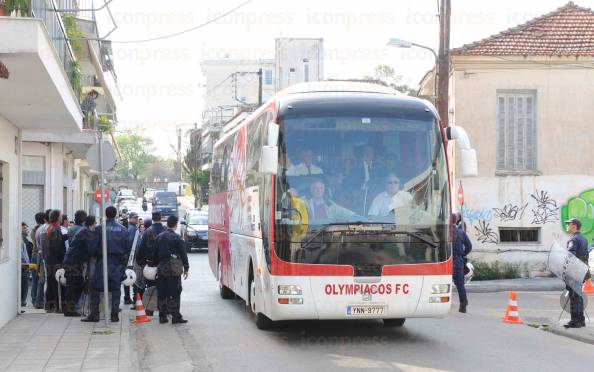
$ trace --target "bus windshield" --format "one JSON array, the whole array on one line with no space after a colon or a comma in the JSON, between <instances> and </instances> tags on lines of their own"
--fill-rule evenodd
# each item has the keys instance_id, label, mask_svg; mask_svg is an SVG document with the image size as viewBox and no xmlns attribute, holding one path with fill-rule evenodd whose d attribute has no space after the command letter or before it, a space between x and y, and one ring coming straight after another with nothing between
<instances>
[{"instance_id":1,"label":"bus windshield","mask_svg":"<svg viewBox=\"0 0 594 372\"><path fill-rule=\"evenodd\" d=\"M281 124L280 158L276 189L275 246L277 257L288 262L319 264L384 265L410 263L424 263L444 261L449 256L447 245L449 238L450 216L448 177L442 136L438 123L433 118L409 120L400 118L365 116L322 116L318 117L287 117Z\"/></svg>"}]
</instances>

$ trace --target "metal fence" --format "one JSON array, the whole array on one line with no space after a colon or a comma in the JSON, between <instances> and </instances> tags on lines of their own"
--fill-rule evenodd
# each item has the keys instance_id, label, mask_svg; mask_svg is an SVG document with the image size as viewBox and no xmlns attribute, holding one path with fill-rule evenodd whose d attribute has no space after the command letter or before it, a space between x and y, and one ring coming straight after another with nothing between
<instances>
[{"instance_id":1,"label":"metal fence","mask_svg":"<svg viewBox=\"0 0 594 372\"><path fill-rule=\"evenodd\" d=\"M62 62L64 69L77 96L80 97L80 79L78 69L78 65L73 51L68 39L65 27L59 14L56 10L58 8L54 0L30 0L32 17L41 19L45 26L51 41L58 55Z\"/></svg>"}]
</instances>

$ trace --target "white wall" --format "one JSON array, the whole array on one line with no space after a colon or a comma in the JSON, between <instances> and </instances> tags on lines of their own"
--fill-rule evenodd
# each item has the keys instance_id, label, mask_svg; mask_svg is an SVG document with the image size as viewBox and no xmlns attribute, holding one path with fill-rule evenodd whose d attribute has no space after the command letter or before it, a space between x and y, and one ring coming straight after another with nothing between
<instances>
[{"instance_id":1,"label":"white wall","mask_svg":"<svg viewBox=\"0 0 594 372\"><path fill-rule=\"evenodd\" d=\"M47 144L38 142L23 142L23 155L38 156L43 156L45 159L45 189L44 200L45 202L44 209L56 209L63 210L64 201L63 196L63 188L67 186L68 192L67 209L63 212L67 213L70 218L74 209L74 202L70 192L75 188L75 183L72 177L72 169L74 164L74 160L68 149L62 143L51 143ZM64 174L64 161L68 168L66 177Z\"/></svg>"},{"instance_id":2,"label":"white wall","mask_svg":"<svg viewBox=\"0 0 594 372\"><path fill-rule=\"evenodd\" d=\"M496 261L519 263L524 275L533 277L546 273L546 262L551 245L557 240L564 247L569 236L564 230L562 211L569 201L576 198L572 203L581 202L580 194L593 188L594 177L581 175L556 176L488 177L467 178L463 180L465 203L463 212L468 234L474 246L471 258L483 261ZM517 228L540 228L540 243L501 243L499 229L504 227ZM589 216L582 217L583 229L585 233L593 228L594 217L590 211Z\"/></svg>"},{"instance_id":3,"label":"white wall","mask_svg":"<svg viewBox=\"0 0 594 372\"><path fill-rule=\"evenodd\" d=\"M2 192L2 211L3 217L2 221L3 225L4 250L0 255L0 300L0 328L4 325L17 314L17 270L18 265L17 258L17 249L19 249L20 227L18 220L18 204L17 200L18 180L18 158L15 152L15 138L18 134L17 128L1 116L0 117L0 152L0 161L5 163L3 174L4 182L4 188Z\"/></svg>"},{"instance_id":4,"label":"white wall","mask_svg":"<svg viewBox=\"0 0 594 372\"><path fill-rule=\"evenodd\" d=\"M323 39L293 38L277 38L275 45L276 79L276 89L279 91L294 84L309 81L316 81L323 80ZM306 78L306 69L308 75Z\"/></svg>"},{"instance_id":5,"label":"white wall","mask_svg":"<svg viewBox=\"0 0 594 372\"><path fill-rule=\"evenodd\" d=\"M206 89L205 96L204 111L220 106L237 106L241 104L234 98L240 99L244 96L246 104L256 104L258 101L258 91L259 85L257 72L260 68L273 70L273 61L247 60L209 60L201 63L202 72L206 80ZM274 85L265 85L263 80L263 101L266 101L274 92ZM243 75L236 74L234 78L229 76L237 72L253 72Z\"/></svg>"},{"instance_id":6,"label":"white wall","mask_svg":"<svg viewBox=\"0 0 594 372\"><path fill-rule=\"evenodd\" d=\"M578 62L559 59L544 60L539 63L528 63L524 60L507 62L486 57L466 57L455 56L453 60L450 109L452 122L465 128L477 153L480 178L462 178L465 200L464 215L474 247L473 259L520 263L524 275L534 276L546 273L546 262L551 244L557 239L564 245L569 236L564 231L562 209L572 199L573 211L585 223L582 229L592 244L594 236L594 193L581 195L594 189L594 150L589 139L594 107L587 103L594 101L594 69L571 67ZM536 92L537 158L537 171L530 175L496 174L497 91L528 90ZM500 243L500 228L540 228L539 243ZM592 58L578 63L593 64ZM459 182L454 181L454 196ZM460 174L459 164L456 164L456 174Z\"/></svg>"}]
</instances>

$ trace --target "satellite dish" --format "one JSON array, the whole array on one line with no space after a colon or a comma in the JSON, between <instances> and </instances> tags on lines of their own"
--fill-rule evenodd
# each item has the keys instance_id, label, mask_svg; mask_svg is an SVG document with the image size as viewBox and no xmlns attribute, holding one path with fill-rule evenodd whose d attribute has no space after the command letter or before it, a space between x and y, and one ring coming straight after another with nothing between
<instances>
[{"instance_id":1,"label":"satellite dish","mask_svg":"<svg viewBox=\"0 0 594 372\"><path fill-rule=\"evenodd\" d=\"M116 163L116 154L112 144L108 142L102 142L103 160L103 167L105 172L114 168ZM100 171L99 147L99 143L94 144L88 149L86 158L90 168L96 171Z\"/></svg>"}]
</instances>

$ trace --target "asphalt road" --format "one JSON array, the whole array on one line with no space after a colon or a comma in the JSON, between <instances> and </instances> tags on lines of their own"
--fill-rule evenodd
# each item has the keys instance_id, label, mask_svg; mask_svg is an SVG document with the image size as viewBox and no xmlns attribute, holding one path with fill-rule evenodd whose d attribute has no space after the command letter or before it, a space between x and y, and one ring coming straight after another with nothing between
<instances>
[{"instance_id":1,"label":"asphalt road","mask_svg":"<svg viewBox=\"0 0 594 372\"><path fill-rule=\"evenodd\" d=\"M593 371L594 349L590 345L559 336L524 325L509 325L500 321L507 303L506 293L470 294L469 314L463 314L453 311L444 319L408 319L403 328L385 328L380 321L316 321L283 323L272 331L261 331L256 328L253 318L241 300L224 300L219 297L217 286L208 266L206 251L190 254L190 278L183 283L182 312L190 323L181 326L159 325L154 322L134 329L135 347L138 351L140 368L146 370L247 371L343 371L347 370L432 371ZM538 322L541 317L559 317L558 293L519 293L520 314L526 323Z\"/></svg>"}]
</instances>

